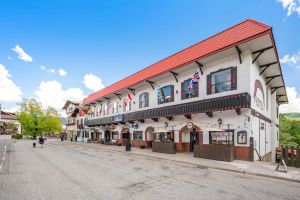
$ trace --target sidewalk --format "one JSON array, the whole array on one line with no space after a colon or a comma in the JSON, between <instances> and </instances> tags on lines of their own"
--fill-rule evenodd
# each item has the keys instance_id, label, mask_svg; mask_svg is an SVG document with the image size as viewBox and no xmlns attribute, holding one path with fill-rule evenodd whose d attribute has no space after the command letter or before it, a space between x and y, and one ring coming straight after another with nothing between
<instances>
[{"instance_id":1,"label":"sidewalk","mask_svg":"<svg viewBox=\"0 0 300 200\"><path fill-rule=\"evenodd\" d=\"M141 149L132 147L130 152L126 152L124 146L120 146L108 145L93 143L85 143L77 142L77 144L96 147L105 150L115 151L124 153L146 157L165 160L180 163L193 165L200 168L204 168L221 170L233 172L253 175L266 177L279 179L292 181L300 183L300 168L288 167L288 173L280 172L275 172L276 164L266 162L262 162L258 161L254 162L242 161L236 160L232 162L227 162L198 158L193 157L193 153L187 153L167 154L154 152L150 149Z\"/></svg>"}]
</instances>

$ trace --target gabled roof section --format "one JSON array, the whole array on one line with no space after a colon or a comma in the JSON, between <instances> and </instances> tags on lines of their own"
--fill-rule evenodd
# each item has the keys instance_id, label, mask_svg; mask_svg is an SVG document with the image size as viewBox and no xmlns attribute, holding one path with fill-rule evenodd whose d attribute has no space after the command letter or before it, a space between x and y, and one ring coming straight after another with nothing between
<instances>
[{"instance_id":1,"label":"gabled roof section","mask_svg":"<svg viewBox=\"0 0 300 200\"><path fill-rule=\"evenodd\" d=\"M256 21L252 19L248 19L240 23L213 36L206 39L177 53L158 62L138 72L115 83L109 86L90 95L84 99L83 104L89 103L95 100L118 91L132 86L136 84L162 74L181 67L188 64L213 54L232 47L236 45L247 41L258 36L262 35L271 30L271 27L260 22Z\"/></svg>"},{"instance_id":2,"label":"gabled roof section","mask_svg":"<svg viewBox=\"0 0 300 200\"><path fill-rule=\"evenodd\" d=\"M68 105L71 104L75 104L73 105L77 106L81 103L69 100L67 100L62 109L64 110L67 109Z\"/></svg>"}]
</instances>

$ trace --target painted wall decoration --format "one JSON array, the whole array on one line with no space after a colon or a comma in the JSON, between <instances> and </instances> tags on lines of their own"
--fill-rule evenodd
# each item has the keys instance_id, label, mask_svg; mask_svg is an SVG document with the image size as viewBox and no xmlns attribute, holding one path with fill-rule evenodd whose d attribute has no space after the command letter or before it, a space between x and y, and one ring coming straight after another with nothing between
<instances>
[{"instance_id":1,"label":"painted wall decoration","mask_svg":"<svg viewBox=\"0 0 300 200\"><path fill-rule=\"evenodd\" d=\"M254 89L254 95L253 93L254 101L255 105L262 110L266 109L265 108L265 100L264 91L261 81L257 79L255 82Z\"/></svg>"}]
</instances>

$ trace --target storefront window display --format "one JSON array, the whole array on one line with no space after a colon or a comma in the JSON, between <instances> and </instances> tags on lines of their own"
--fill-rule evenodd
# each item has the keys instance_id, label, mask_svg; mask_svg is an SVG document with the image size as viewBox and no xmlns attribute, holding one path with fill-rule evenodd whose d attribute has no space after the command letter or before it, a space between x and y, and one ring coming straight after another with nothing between
<instances>
[{"instance_id":1,"label":"storefront window display","mask_svg":"<svg viewBox=\"0 0 300 200\"><path fill-rule=\"evenodd\" d=\"M217 145L233 145L233 140L234 142L233 136L234 138L234 134L233 130L228 130L230 131L210 131L209 134L209 140L210 144Z\"/></svg>"},{"instance_id":2,"label":"storefront window display","mask_svg":"<svg viewBox=\"0 0 300 200\"><path fill-rule=\"evenodd\" d=\"M174 142L174 133L172 132L156 132L155 135L156 139L154 140L157 142Z\"/></svg>"}]
</instances>

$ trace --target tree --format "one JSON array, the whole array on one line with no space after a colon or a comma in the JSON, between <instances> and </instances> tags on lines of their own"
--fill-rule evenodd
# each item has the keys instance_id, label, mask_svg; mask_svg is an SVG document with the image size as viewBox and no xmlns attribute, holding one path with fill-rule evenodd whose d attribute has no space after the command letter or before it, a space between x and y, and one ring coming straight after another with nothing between
<instances>
[{"instance_id":1,"label":"tree","mask_svg":"<svg viewBox=\"0 0 300 200\"><path fill-rule=\"evenodd\" d=\"M22 126L22 130L23 134L30 135L34 137L41 135L45 133L53 132L58 133L62 131L62 127L58 112L53 108L51 107L46 108L48 109L43 109L41 104L34 99L30 99L28 100L23 100L20 104L19 102L20 107L20 111L17 114L18 119Z\"/></svg>"},{"instance_id":2,"label":"tree","mask_svg":"<svg viewBox=\"0 0 300 200\"><path fill-rule=\"evenodd\" d=\"M293 119L289 117L285 114L281 114L280 117L280 145L283 146L300 146L300 119Z\"/></svg>"}]
</instances>

